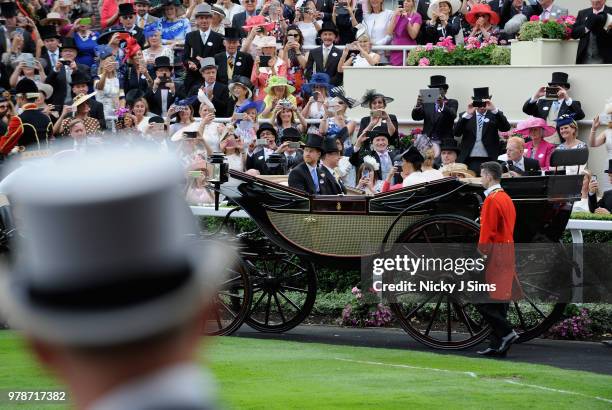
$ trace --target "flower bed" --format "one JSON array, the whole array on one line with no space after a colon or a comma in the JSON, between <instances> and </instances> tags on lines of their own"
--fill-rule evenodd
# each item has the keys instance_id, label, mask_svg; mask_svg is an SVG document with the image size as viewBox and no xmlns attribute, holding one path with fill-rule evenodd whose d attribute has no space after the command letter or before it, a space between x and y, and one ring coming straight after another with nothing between
<instances>
[{"instance_id":1,"label":"flower bed","mask_svg":"<svg viewBox=\"0 0 612 410\"><path fill-rule=\"evenodd\" d=\"M456 46L452 41L451 37L447 37L436 44L429 43L424 46L417 47L409 53L406 64L409 66L457 66L480 65L510 65L510 50L505 47L499 47L497 37L491 36L486 42L480 42L474 38L468 38L467 44Z\"/></svg>"},{"instance_id":2,"label":"flower bed","mask_svg":"<svg viewBox=\"0 0 612 410\"><path fill-rule=\"evenodd\" d=\"M539 39L546 39L567 40L571 39L572 32L576 19L574 16L563 16L555 20L540 20L538 16L532 16L531 20L523 24L520 29L518 36L518 40L523 41L531 41Z\"/></svg>"}]
</instances>

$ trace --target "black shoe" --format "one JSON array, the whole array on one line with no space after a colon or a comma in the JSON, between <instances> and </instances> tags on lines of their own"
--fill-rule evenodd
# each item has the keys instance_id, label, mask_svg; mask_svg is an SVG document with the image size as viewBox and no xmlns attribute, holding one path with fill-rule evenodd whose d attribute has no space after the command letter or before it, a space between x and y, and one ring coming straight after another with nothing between
<instances>
[{"instance_id":1,"label":"black shoe","mask_svg":"<svg viewBox=\"0 0 612 410\"><path fill-rule=\"evenodd\" d=\"M489 347L484 350L475 352L479 355L484 356L497 356L499 355L498 350Z\"/></svg>"},{"instance_id":2,"label":"black shoe","mask_svg":"<svg viewBox=\"0 0 612 410\"><path fill-rule=\"evenodd\" d=\"M511 345L519 339L519 336L514 330L505 336L501 339L501 343L497 351L500 356L505 357L505 356L510 348Z\"/></svg>"}]
</instances>

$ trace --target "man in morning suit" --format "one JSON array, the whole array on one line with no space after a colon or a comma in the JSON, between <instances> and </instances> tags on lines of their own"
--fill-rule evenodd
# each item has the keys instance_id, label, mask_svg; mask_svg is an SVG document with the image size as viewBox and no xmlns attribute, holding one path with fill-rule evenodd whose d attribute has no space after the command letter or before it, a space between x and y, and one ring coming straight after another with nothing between
<instances>
[{"instance_id":1,"label":"man in morning suit","mask_svg":"<svg viewBox=\"0 0 612 410\"><path fill-rule=\"evenodd\" d=\"M534 12L534 14L539 16L541 20L555 20L561 17L568 15L568 9L559 6L554 4L555 0L530 0L530 5Z\"/></svg>"},{"instance_id":2,"label":"man in morning suit","mask_svg":"<svg viewBox=\"0 0 612 410\"><path fill-rule=\"evenodd\" d=\"M473 101L469 103L467 111L461 115L454 129L454 135L462 138L460 145L460 153L458 162L466 164L468 168L478 175L480 171L480 165L485 162L496 160L500 151L500 144L499 131L509 131L511 126L504 114L492 102L488 87L474 88Z\"/></svg>"},{"instance_id":3,"label":"man in morning suit","mask_svg":"<svg viewBox=\"0 0 612 410\"><path fill-rule=\"evenodd\" d=\"M524 156L525 143L524 138L518 137L510 137L507 142L506 147L506 154L500 156L498 159L506 162L510 175L514 177L519 176L531 175L535 174L540 175L541 168L538 160L529 158Z\"/></svg>"},{"instance_id":4,"label":"man in morning suit","mask_svg":"<svg viewBox=\"0 0 612 410\"><path fill-rule=\"evenodd\" d=\"M363 162L365 156L372 156L380 165L377 173L380 180L385 180L389 172L394 172L393 167L393 159L402 152L397 150L393 151L389 151L389 142L390 136L386 126L377 126L372 129L372 125L368 125L359 137L354 145L353 152L349 160L357 169ZM370 149L365 149L364 144L369 141Z\"/></svg>"},{"instance_id":5,"label":"man in morning suit","mask_svg":"<svg viewBox=\"0 0 612 410\"><path fill-rule=\"evenodd\" d=\"M289 145L292 143L299 143L301 140L301 132L295 128L291 127L282 130L280 137L281 144L278 148L276 152L284 155L286 162L286 166L287 172L289 172L303 161L303 152L301 148L294 148Z\"/></svg>"},{"instance_id":6,"label":"man in morning suit","mask_svg":"<svg viewBox=\"0 0 612 410\"><path fill-rule=\"evenodd\" d=\"M266 146L250 147L249 148L245 165L246 170L253 169L257 170L262 175L270 175L271 173L268 167L267 162L270 155L277 152L276 140L278 136L275 127L268 123L262 123L256 132L256 138L266 140Z\"/></svg>"},{"instance_id":7,"label":"man in morning suit","mask_svg":"<svg viewBox=\"0 0 612 410\"><path fill-rule=\"evenodd\" d=\"M346 194L346 189L341 180L337 175L335 170L341 157L341 154L338 149L338 145L335 138L331 137L326 137L323 141L322 146L321 169L325 175L320 190L322 195L333 195Z\"/></svg>"},{"instance_id":8,"label":"man in morning suit","mask_svg":"<svg viewBox=\"0 0 612 410\"><path fill-rule=\"evenodd\" d=\"M420 94L417 100L417 104L412 111L412 118L416 121L424 121L423 133L431 139L439 143L444 140L453 138L453 128L458 109L458 101L454 99L448 99L446 96L449 86L446 82L446 77L441 75L435 75L430 78L429 88L436 88L440 90L440 98L434 103L423 103Z\"/></svg>"},{"instance_id":9,"label":"man in morning suit","mask_svg":"<svg viewBox=\"0 0 612 410\"><path fill-rule=\"evenodd\" d=\"M334 42L339 33L333 22L323 22L322 26L318 33L322 42L321 46L311 50L308 55L305 71L306 78L310 80L313 73L320 72L324 72L329 75L331 84L337 86L342 84L342 74L338 72L338 64L342 54L341 50L334 46Z\"/></svg>"},{"instance_id":10,"label":"man in morning suit","mask_svg":"<svg viewBox=\"0 0 612 410\"><path fill-rule=\"evenodd\" d=\"M321 193L322 187L325 183L325 175L322 170L318 165L318 161L321 155L322 139L319 135L313 134L308 134L304 149L303 155L304 161L297 166L289 173L288 180L288 185L293 188L297 189L309 194L316 195Z\"/></svg>"},{"instance_id":11,"label":"man in morning suit","mask_svg":"<svg viewBox=\"0 0 612 410\"><path fill-rule=\"evenodd\" d=\"M211 101L215 108L216 116L221 117L228 117L232 115L229 112L230 102L228 86L216 80L217 74L217 67L214 58L210 57L207 57L202 60L202 67L200 70L201 77L199 81L191 87L190 91L186 94L189 96L196 95L201 91L206 94L207 98ZM194 112L199 112L199 102L194 103Z\"/></svg>"},{"instance_id":12,"label":"man in morning suit","mask_svg":"<svg viewBox=\"0 0 612 410\"><path fill-rule=\"evenodd\" d=\"M211 29L212 13L210 4L203 3L196 6L195 13L195 17L197 29L187 33L185 40L183 60L186 65L186 73L184 81L185 90L189 91L195 83L201 80L199 71L202 67L202 60L207 57L213 57L217 54L223 51L223 36Z\"/></svg>"},{"instance_id":13,"label":"man in morning suit","mask_svg":"<svg viewBox=\"0 0 612 410\"><path fill-rule=\"evenodd\" d=\"M136 13L132 3L125 3L123 4L119 4L119 24L117 28L125 30L133 36L142 49L144 47L145 41L144 33L143 29L136 25Z\"/></svg>"},{"instance_id":14,"label":"man in morning suit","mask_svg":"<svg viewBox=\"0 0 612 410\"><path fill-rule=\"evenodd\" d=\"M576 62L578 64L612 64L612 16L612 7L606 6L606 0L591 0L592 8L584 9L579 12L572 30L572 38L576 39L580 39L578 47Z\"/></svg>"},{"instance_id":15,"label":"man in morning suit","mask_svg":"<svg viewBox=\"0 0 612 410\"><path fill-rule=\"evenodd\" d=\"M524 113L546 120L549 125L556 127L556 120L561 116L565 114L573 114L576 121L583 119L585 115L581 107L581 103L571 98L568 93L570 86L568 79L568 74L563 72L553 72L551 81L548 84L549 87L556 87L558 90L557 95L557 99L546 99L546 86L540 87L534 96L525 102L523 109ZM558 142L555 140L548 142Z\"/></svg>"},{"instance_id":16,"label":"man in morning suit","mask_svg":"<svg viewBox=\"0 0 612 410\"><path fill-rule=\"evenodd\" d=\"M89 72L90 67L82 64L77 64L75 61L78 51L74 39L70 37L62 38L62 44L60 48L60 55L61 59L57 61L51 70L45 82L53 87L54 91L50 103L58 107L58 112L62 111L62 105L72 104L72 91L71 87L72 79L72 73L78 71ZM65 61L69 64L64 64Z\"/></svg>"},{"instance_id":17,"label":"man in morning suit","mask_svg":"<svg viewBox=\"0 0 612 410\"><path fill-rule=\"evenodd\" d=\"M228 26L225 30L225 36L223 42L225 50L218 53L214 56L216 64L218 68L217 75L217 81L227 85L230 79L238 75L250 78L254 62L252 56L248 53L239 52L240 42L240 35L238 30Z\"/></svg>"},{"instance_id":18,"label":"man in morning suit","mask_svg":"<svg viewBox=\"0 0 612 410\"><path fill-rule=\"evenodd\" d=\"M501 164L494 162L484 162L481 170L482 184L485 189L485 200L482 207L480 219L480 234L478 244L479 251L487 257L485 272L485 276L487 284L495 284L495 290L489 292L489 298L492 302L475 305L477 309L493 330L488 349L476 352L481 355L505 357L510 347L520 336L513 330L507 319L508 303L513 297L513 285L516 278L514 254L514 241L513 237L516 218L516 211L512 200L500 185L502 170Z\"/></svg>"},{"instance_id":19,"label":"man in morning suit","mask_svg":"<svg viewBox=\"0 0 612 410\"><path fill-rule=\"evenodd\" d=\"M608 214L612 213L612 190L605 191L603 197L598 201L597 199L598 183L595 179L589 183L589 193L588 197L589 209L592 213L604 214ZM612 158L609 162L608 169L604 171L608 176L610 182L612 185Z\"/></svg>"},{"instance_id":20,"label":"man in morning suit","mask_svg":"<svg viewBox=\"0 0 612 410\"><path fill-rule=\"evenodd\" d=\"M149 111L159 116L165 117L170 107L176 101L184 97L183 93L177 89L176 84L172 79L173 69L173 64L167 56L160 56L155 59L154 67L155 71L155 79L151 88L147 88L145 95L149 107Z\"/></svg>"},{"instance_id":21,"label":"man in morning suit","mask_svg":"<svg viewBox=\"0 0 612 410\"><path fill-rule=\"evenodd\" d=\"M18 82L15 88L17 105L22 108L23 112L19 115L13 116L9 122L7 133L0 137L0 153L4 157L8 155L15 146L23 146L27 150L36 150L47 149L49 140L52 136L52 124L50 118L40 110L37 104L40 94L37 86L32 80L25 78Z\"/></svg>"}]
</instances>

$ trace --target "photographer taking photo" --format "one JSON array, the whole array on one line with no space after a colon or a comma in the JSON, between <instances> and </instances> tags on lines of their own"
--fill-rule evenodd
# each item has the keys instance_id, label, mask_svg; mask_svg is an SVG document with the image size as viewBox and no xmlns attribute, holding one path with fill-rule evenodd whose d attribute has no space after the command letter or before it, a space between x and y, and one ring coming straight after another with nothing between
<instances>
[{"instance_id":1,"label":"photographer taking photo","mask_svg":"<svg viewBox=\"0 0 612 410\"><path fill-rule=\"evenodd\" d=\"M169 108L176 100L182 98L177 93L177 89L172 77L173 73L173 67L169 58L165 56L160 56L155 59L155 77L152 88L148 89L145 97L149 105L150 112L163 117L167 116Z\"/></svg>"}]
</instances>

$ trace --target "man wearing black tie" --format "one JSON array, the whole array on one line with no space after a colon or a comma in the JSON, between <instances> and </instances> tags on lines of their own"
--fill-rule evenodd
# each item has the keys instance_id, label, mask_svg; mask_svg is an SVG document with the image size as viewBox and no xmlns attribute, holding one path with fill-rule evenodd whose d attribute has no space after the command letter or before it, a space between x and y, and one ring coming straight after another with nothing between
<instances>
[{"instance_id":1,"label":"man wearing black tie","mask_svg":"<svg viewBox=\"0 0 612 410\"><path fill-rule=\"evenodd\" d=\"M342 81L342 74L338 72L338 65L342 54L341 50L334 46L334 42L339 33L333 22L323 22L322 26L318 33L323 44L319 47L311 50L308 55L305 72L306 79L310 79L313 73L319 72L323 72L329 75L332 84L336 86L341 85Z\"/></svg>"},{"instance_id":2,"label":"man wearing black tie","mask_svg":"<svg viewBox=\"0 0 612 410\"><path fill-rule=\"evenodd\" d=\"M416 121L424 121L423 133L431 139L439 143L444 140L453 139L453 127L458 109L458 101L454 99L448 99L446 96L449 86L446 82L446 77L441 75L435 75L430 78L429 88L436 88L440 90L440 98L434 103L423 103L420 94L417 99L417 103L412 112L412 118Z\"/></svg>"},{"instance_id":3,"label":"man wearing black tie","mask_svg":"<svg viewBox=\"0 0 612 410\"><path fill-rule=\"evenodd\" d=\"M325 184L324 180L325 175L318 165L318 161L321 155L322 139L318 134L308 134L303 154L304 162L301 163L289 173L288 181L288 185L293 188L297 189L309 194L315 195L321 193L321 186Z\"/></svg>"},{"instance_id":4,"label":"man wearing black tie","mask_svg":"<svg viewBox=\"0 0 612 410\"><path fill-rule=\"evenodd\" d=\"M227 85L229 80L235 76L242 76L250 78L253 65L253 59L250 54L239 51L240 43L240 35L239 30L228 26L225 30L225 37L223 43L225 47L225 51L218 53L214 56L217 67L218 65L217 81Z\"/></svg>"},{"instance_id":5,"label":"man wearing black tie","mask_svg":"<svg viewBox=\"0 0 612 410\"><path fill-rule=\"evenodd\" d=\"M538 160L524 157L524 139L519 137L512 137L507 140L506 155L501 155L498 159L506 162L510 175L514 177L539 174L541 170Z\"/></svg>"},{"instance_id":6,"label":"man wearing black tie","mask_svg":"<svg viewBox=\"0 0 612 410\"><path fill-rule=\"evenodd\" d=\"M504 114L492 102L488 87L474 88L474 95L466 112L462 114L454 129L454 135L461 138L459 162L467 165L476 175L480 175L480 167L483 163L496 160L500 151L500 144L499 131L509 131L511 126Z\"/></svg>"},{"instance_id":7,"label":"man wearing black tie","mask_svg":"<svg viewBox=\"0 0 612 410\"><path fill-rule=\"evenodd\" d=\"M328 137L324 139L322 146L322 151L321 168L325 176L324 181L321 185L321 195L335 195L346 194L346 189L342 183L341 179L337 175L335 169L338 165L341 155L338 149L338 145L335 138Z\"/></svg>"}]
</instances>

